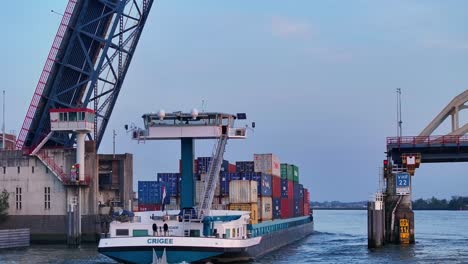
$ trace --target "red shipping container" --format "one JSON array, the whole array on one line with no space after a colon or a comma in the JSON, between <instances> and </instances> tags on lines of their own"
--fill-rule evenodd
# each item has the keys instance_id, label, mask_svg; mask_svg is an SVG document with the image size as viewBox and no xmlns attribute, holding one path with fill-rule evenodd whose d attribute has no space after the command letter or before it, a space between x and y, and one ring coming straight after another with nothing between
<instances>
[{"instance_id":1,"label":"red shipping container","mask_svg":"<svg viewBox=\"0 0 468 264\"><path fill-rule=\"evenodd\" d=\"M306 216L310 215L310 204L308 203L304 203L304 216Z\"/></svg>"},{"instance_id":2,"label":"red shipping container","mask_svg":"<svg viewBox=\"0 0 468 264\"><path fill-rule=\"evenodd\" d=\"M139 212L148 211L157 211L161 210L161 205L159 204L139 204L138 206L138 210Z\"/></svg>"},{"instance_id":3,"label":"red shipping container","mask_svg":"<svg viewBox=\"0 0 468 264\"><path fill-rule=\"evenodd\" d=\"M294 182L292 180L288 180L288 198L292 201L293 201L294 195Z\"/></svg>"},{"instance_id":4,"label":"red shipping container","mask_svg":"<svg viewBox=\"0 0 468 264\"><path fill-rule=\"evenodd\" d=\"M236 173L236 165L234 164L229 164L228 167L228 172L231 173Z\"/></svg>"},{"instance_id":5,"label":"red shipping container","mask_svg":"<svg viewBox=\"0 0 468 264\"><path fill-rule=\"evenodd\" d=\"M290 199L286 198L281 198L281 208L280 215L282 219L291 218L293 213L292 201Z\"/></svg>"},{"instance_id":6,"label":"red shipping container","mask_svg":"<svg viewBox=\"0 0 468 264\"><path fill-rule=\"evenodd\" d=\"M272 176L272 197L275 198L281 198L281 178L276 176Z\"/></svg>"}]
</instances>

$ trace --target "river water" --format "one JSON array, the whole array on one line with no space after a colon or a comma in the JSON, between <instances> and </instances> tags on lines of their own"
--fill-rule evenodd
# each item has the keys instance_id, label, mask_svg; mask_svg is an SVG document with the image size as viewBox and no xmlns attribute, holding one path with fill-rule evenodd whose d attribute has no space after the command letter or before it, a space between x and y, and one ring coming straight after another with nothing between
<instances>
[{"instance_id":1,"label":"river water","mask_svg":"<svg viewBox=\"0 0 468 264\"><path fill-rule=\"evenodd\" d=\"M328 211L315 210L314 215L316 232L311 236L281 249L254 262L262 264L273 263L406 263L468 263L468 211L415 211L416 244L408 246L387 246L383 249L371 250L367 249L367 211L346 211L332 210ZM99 255L96 250L96 245L85 245L78 249L69 249L64 246L54 245L34 245L26 249L0 251L0 263L65 263L69 264L88 263L117 263L107 257Z\"/></svg>"}]
</instances>

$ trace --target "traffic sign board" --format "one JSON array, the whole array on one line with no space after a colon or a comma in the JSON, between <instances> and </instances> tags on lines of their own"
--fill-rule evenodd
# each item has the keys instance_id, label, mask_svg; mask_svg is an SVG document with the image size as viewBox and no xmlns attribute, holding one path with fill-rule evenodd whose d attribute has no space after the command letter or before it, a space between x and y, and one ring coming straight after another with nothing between
<instances>
[{"instance_id":1,"label":"traffic sign board","mask_svg":"<svg viewBox=\"0 0 468 264\"><path fill-rule=\"evenodd\" d=\"M396 180L396 194L399 195L406 195L410 194L410 174L408 173L397 173L395 178Z\"/></svg>"}]
</instances>

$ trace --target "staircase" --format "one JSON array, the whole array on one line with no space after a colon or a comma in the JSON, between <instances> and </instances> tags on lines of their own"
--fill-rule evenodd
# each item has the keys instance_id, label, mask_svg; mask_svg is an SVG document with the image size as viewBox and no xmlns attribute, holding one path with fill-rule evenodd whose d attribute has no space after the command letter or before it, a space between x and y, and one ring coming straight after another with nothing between
<instances>
[{"instance_id":1,"label":"staircase","mask_svg":"<svg viewBox=\"0 0 468 264\"><path fill-rule=\"evenodd\" d=\"M223 134L218 140L216 147L213 153L208 172L205 182L204 190L202 198L198 212L198 217L201 222L204 216L208 216L211 208L212 202L214 197L214 193L219 180L219 176L220 172L228 136Z\"/></svg>"},{"instance_id":2,"label":"staircase","mask_svg":"<svg viewBox=\"0 0 468 264\"><path fill-rule=\"evenodd\" d=\"M58 166L54 161L53 157L50 157L45 149L39 149L41 150L37 151L34 155L39 158L48 169L63 183L68 183L69 179L67 179L67 177L62 167Z\"/></svg>"}]
</instances>

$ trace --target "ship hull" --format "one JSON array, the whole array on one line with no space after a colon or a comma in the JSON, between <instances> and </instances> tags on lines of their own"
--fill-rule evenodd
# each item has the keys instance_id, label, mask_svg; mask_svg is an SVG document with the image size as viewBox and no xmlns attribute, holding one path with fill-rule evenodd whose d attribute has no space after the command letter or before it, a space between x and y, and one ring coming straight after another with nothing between
<instances>
[{"instance_id":1,"label":"ship hull","mask_svg":"<svg viewBox=\"0 0 468 264\"><path fill-rule=\"evenodd\" d=\"M210 259L212 262L229 263L227 262L248 261L257 259L273 251L305 238L310 235L314 232L314 222L308 223L300 226L292 227L263 235L260 243L254 246L248 247L236 252L225 252L224 254L213 257Z\"/></svg>"},{"instance_id":2,"label":"ship hull","mask_svg":"<svg viewBox=\"0 0 468 264\"><path fill-rule=\"evenodd\" d=\"M225 263L232 262L247 261L259 258L264 255L296 241L300 240L313 233L315 224L311 221L306 223L272 232L268 232L257 237L236 240L215 238L167 237L146 237L124 238L113 238L101 239L98 249L100 253L120 262L127 263L152 263L153 255L153 249L160 258L165 249L168 263L195 262L204 262Z\"/></svg>"}]
</instances>

